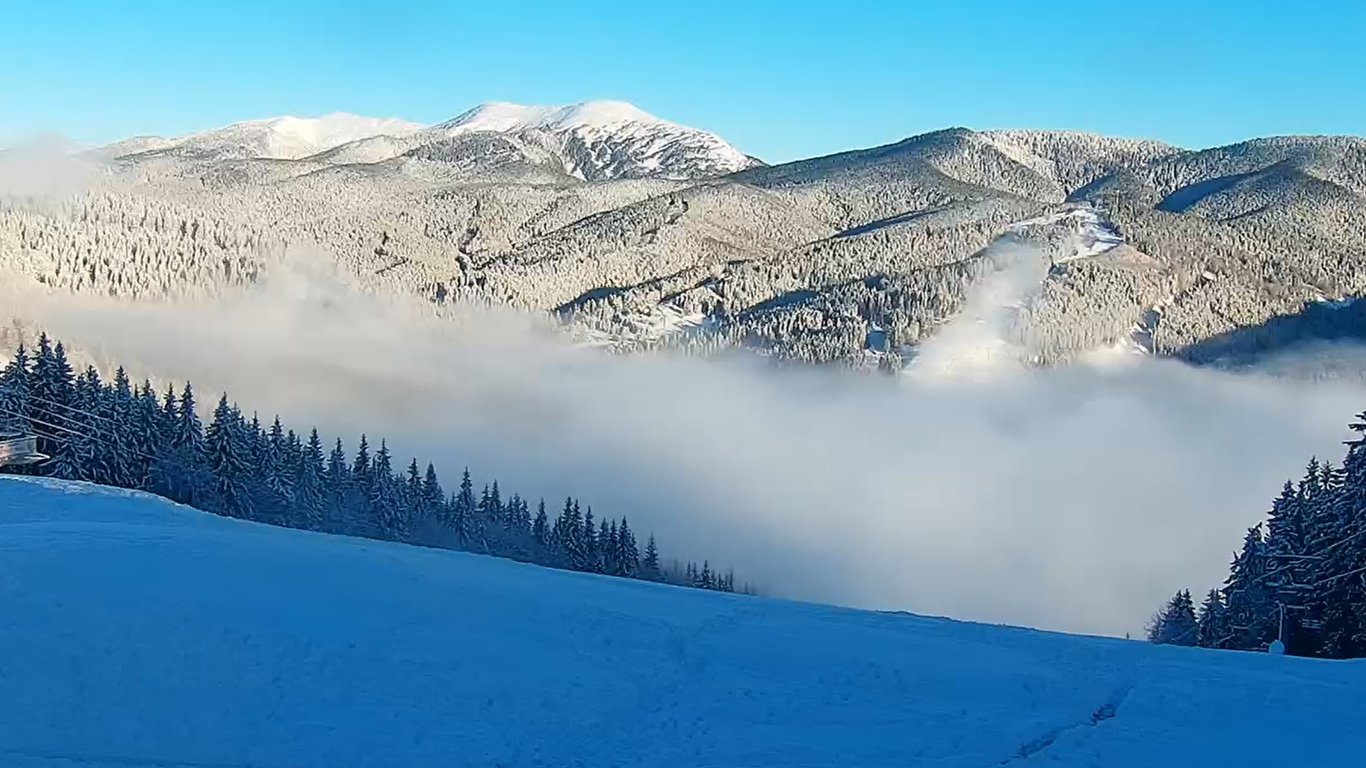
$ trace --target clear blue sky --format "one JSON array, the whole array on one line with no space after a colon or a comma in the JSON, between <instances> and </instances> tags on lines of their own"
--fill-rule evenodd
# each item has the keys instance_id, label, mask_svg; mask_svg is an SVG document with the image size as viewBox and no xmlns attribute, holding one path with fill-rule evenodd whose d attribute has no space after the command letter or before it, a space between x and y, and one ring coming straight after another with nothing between
<instances>
[{"instance_id":1,"label":"clear blue sky","mask_svg":"<svg viewBox=\"0 0 1366 768\"><path fill-rule=\"evenodd\" d=\"M390 0L383 3L298 0L0 0L0 144L50 130L86 143L145 133L172 135L258 117L340 111L434 122L488 100L554 104L597 98L625 99L658 116L718 132L743 150L773 162L883 143L945 126L1079 129L1204 147L1258 135L1293 133L1366 133L1366 0L1267 3L1254 0L1031 2L936 1L600 0Z\"/></svg>"}]
</instances>

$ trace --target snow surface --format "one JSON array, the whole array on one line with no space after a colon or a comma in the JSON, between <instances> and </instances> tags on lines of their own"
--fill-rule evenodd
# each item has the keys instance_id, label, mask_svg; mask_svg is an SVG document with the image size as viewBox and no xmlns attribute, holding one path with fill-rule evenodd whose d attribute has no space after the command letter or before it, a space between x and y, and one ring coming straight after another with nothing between
<instances>
[{"instance_id":1,"label":"snow surface","mask_svg":"<svg viewBox=\"0 0 1366 768\"><path fill-rule=\"evenodd\" d=\"M1055 213L1014 223L1008 229L1017 232L1033 226L1062 224L1070 227L1075 234L1075 240L1067 251L1054 259L1055 264L1100 255L1125 242L1123 237L1089 205L1078 205Z\"/></svg>"},{"instance_id":2,"label":"snow surface","mask_svg":"<svg viewBox=\"0 0 1366 768\"><path fill-rule=\"evenodd\" d=\"M1357 765L1366 745L1366 664L1187 649L711 593L546 569L483 557L285 530L206 515L147 495L55 481L0 478L0 764L9 767L309 768L316 766L939 766L1346 766Z\"/></svg>"}]
</instances>

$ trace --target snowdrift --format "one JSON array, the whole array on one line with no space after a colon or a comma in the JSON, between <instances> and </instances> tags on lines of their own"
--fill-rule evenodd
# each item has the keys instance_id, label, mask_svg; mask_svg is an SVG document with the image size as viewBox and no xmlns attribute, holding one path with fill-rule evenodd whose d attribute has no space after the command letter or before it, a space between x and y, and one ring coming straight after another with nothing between
<instances>
[{"instance_id":1,"label":"snowdrift","mask_svg":"<svg viewBox=\"0 0 1366 768\"><path fill-rule=\"evenodd\" d=\"M290 768L352 766L1092 766L1355 765L1366 747L1366 665L1179 648L717 594L538 568L484 557L284 530L209 516L147 495L54 481L0 478L0 766Z\"/></svg>"}]
</instances>

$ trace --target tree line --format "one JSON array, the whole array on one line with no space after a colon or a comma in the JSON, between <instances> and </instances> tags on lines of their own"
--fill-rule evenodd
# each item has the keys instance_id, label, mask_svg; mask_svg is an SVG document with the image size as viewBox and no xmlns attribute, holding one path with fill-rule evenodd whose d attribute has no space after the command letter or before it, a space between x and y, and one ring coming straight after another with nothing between
<instances>
[{"instance_id":1,"label":"tree line","mask_svg":"<svg viewBox=\"0 0 1366 768\"><path fill-rule=\"evenodd\" d=\"M149 381L134 386L122 366L107 383L92 366L76 375L61 344L42 334L32 355L22 344L0 373L0 433L35 434L47 461L31 467L0 469L146 491L211 513L285 527L494 555L551 567L733 592L738 591L733 572L719 572L709 564L664 562L653 535L646 536L643 545L626 518L595 517L593 509L570 497L553 513L542 499L534 505L516 493L507 496L496 480L477 490L467 468L455 490L447 494L432 463L421 466L415 458L400 466L383 439L376 448L364 434L350 455L339 437L328 447L314 428L306 436L286 427L277 415L268 425L245 413L224 394L204 424L191 382L158 395Z\"/></svg>"},{"instance_id":2,"label":"tree line","mask_svg":"<svg viewBox=\"0 0 1366 768\"><path fill-rule=\"evenodd\" d=\"M1149 640L1160 643L1243 650L1265 650L1279 638L1288 654L1332 658L1366 657L1366 416L1363 412L1350 427L1358 435L1346 443L1347 451L1341 467L1311 459L1301 480L1287 483L1272 504L1266 521L1249 529L1232 560L1228 576L1221 588L1211 589L1197 608L1190 592L1181 590L1159 610L1149 625Z\"/></svg>"}]
</instances>

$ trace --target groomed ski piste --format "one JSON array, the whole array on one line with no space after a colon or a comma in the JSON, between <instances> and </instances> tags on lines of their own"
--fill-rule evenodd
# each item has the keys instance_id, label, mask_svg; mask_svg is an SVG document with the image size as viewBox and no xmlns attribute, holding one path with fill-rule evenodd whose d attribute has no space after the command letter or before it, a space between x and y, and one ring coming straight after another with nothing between
<instances>
[{"instance_id":1,"label":"groomed ski piste","mask_svg":"<svg viewBox=\"0 0 1366 768\"><path fill-rule=\"evenodd\" d=\"M0 765L12 768L297 768L353 766L921 766L983 768L990 766L1355 766L1366 752L1366 664L1190 649L706 592L539 568L492 558L287 530L212 516L147 495L75 483L0 477Z\"/></svg>"}]
</instances>

